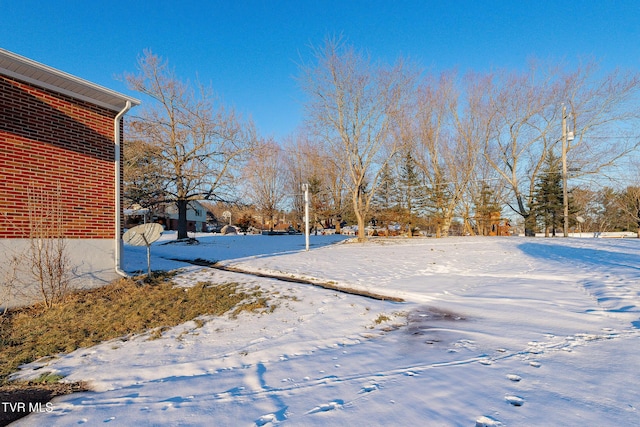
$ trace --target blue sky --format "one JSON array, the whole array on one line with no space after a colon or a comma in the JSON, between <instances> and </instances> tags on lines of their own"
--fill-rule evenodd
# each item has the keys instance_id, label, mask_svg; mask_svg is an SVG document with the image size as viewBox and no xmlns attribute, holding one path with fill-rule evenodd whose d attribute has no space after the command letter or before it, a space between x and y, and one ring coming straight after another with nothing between
<instances>
[{"instance_id":1,"label":"blue sky","mask_svg":"<svg viewBox=\"0 0 640 427\"><path fill-rule=\"evenodd\" d=\"M226 104L253 118L261 134L281 139L295 130L301 122L304 98L295 81L300 57L309 59L309 44L319 45L327 35L341 34L355 47L367 50L373 58L392 62L400 56L410 58L425 69L437 72L452 69L482 72L497 68L522 69L530 58L577 63L580 58L593 57L607 70L617 67L640 69L640 0L524 1L400 1L354 1L254 0L204 1L69 0L63 1L1 0L0 47L115 90L143 99L114 77L135 70L136 58L147 48L166 58L183 80L199 78L203 83L210 83Z\"/></svg>"}]
</instances>

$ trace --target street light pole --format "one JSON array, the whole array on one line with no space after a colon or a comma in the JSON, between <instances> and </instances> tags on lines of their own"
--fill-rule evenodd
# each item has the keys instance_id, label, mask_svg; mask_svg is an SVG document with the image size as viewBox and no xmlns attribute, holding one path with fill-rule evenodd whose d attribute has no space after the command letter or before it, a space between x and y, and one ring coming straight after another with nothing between
<instances>
[{"instance_id":1,"label":"street light pole","mask_svg":"<svg viewBox=\"0 0 640 427\"><path fill-rule=\"evenodd\" d=\"M304 192L305 212L305 250L309 252L309 237L310 233L309 218L309 184L307 183L302 184L302 188Z\"/></svg>"}]
</instances>

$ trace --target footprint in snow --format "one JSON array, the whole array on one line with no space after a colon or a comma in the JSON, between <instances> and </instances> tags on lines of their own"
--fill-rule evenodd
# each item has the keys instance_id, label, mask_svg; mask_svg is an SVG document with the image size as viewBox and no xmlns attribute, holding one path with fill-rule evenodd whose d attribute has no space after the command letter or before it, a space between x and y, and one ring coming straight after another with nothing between
<instances>
[{"instance_id":1,"label":"footprint in snow","mask_svg":"<svg viewBox=\"0 0 640 427\"><path fill-rule=\"evenodd\" d=\"M522 378L519 376L515 374L508 374L507 377L510 381L517 382L521 381Z\"/></svg>"},{"instance_id":2,"label":"footprint in snow","mask_svg":"<svg viewBox=\"0 0 640 427\"><path fill-rule=\"evenodd\" d=\"M329 402L329 403L318 406L307 412L307 414L313 414L323 412L327 412L336 409L341 408L344 403L344 401L340 399Z\"/></svg>"},{"instance_id":3,"label":"footprint in snow","mask_svg":"<svg viewBox=\"0 0 640 427\"><path fill-rule=\"evenodd\" d=\"M368 393L374 391L378 389L378 384L372 383L364 386L363 387L359 392L358 394Z\"/></svg>"},{"instance_id":4,"label":"footprint in snow","mask_svg":"<svg viewBox=\"0 0 640 427\"><path fill-rule=\"evenodd\" d=\"M498 427L503 426L503 423L490 417L484 416L480 416L476 421L475 427Z\"/></svg>"},{"instance_id":5,"label":"footprint in snow","mask_svg":"<svg viewBox=\"0 0 640 427\"><path fill-rule=\"evenodd\" d=\"M479 359L478 361L480 364L488 366L493 364L493 363L490 359L486 358L481 358L483 359Z\"/></svg>"},{"instance_id":6,"label":"footprint in snow","mask_svg":"<svg viewBox=\"0 0 640 427\"><path fill-rule=\"evenodd\" d=\"M529 364L531 366L537 368L541 367L541 363L537 361L530 361Z\"/></svg>"},{"instance_id":7,"label":"footprint in snow","mask_svg":"<svg viewBox=\"0 0 640 427\"><path fill-rule=\"evenodd\" d=\"M274 414L269 414L261 416L256 422L255 421L256 426L263 426L269 423L276 421L276 418Z\"/></svg>"},{"instance_id":8,"label":"footprint in snow","mask_svg":"<svg viewBox=\"0 0 640 427\"><path fill-rule=\"evenodd\" d=\"M524 403L524 399L520 397L513 395L505 395L505 400L510 404L514 406L519 407L523 405Z\"/></svg>"},{"instance_id":9,"label":"footprint in snow","mask_svg":"<svg viewBox=\"0 0 640 427\"><path fill-rule=\"evenodd\" d=\"M270 423L276 423L281 421L285 421L287 419L286 412L289 407L284 407L279 411L261 416L258 420L254 421L256 426L264 426Z\"/></svg>"}]
</instances>

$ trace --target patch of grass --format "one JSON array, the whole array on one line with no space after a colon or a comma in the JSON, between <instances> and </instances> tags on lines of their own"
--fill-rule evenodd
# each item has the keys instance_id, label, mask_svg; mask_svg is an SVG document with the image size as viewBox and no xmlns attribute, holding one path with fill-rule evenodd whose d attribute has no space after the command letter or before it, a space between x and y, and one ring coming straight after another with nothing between
<instances>
[{"instance_id":1,"label":"patch of grass","mask_svg":"<svg viewBox=\"0 0 640 427\"><path fill-rule=\"evenodd\" d=\"M380 314L375 320L374 322L379 325L380 324L391 320L391 318L384 314Z\"/></svg>"},{"instance_id":2,"label":"patch of grass","mask_svg":"<svg viewBox=\"0 0 640 427\"><path fill-rule=\"evenodd\" d=\"M277 306L276 304L269 304L270 297L265 294L259 286L255 286L255 287L251 289L251 297L242 302L232 311L231 316L234 318L243 311L256 312L273 312Z\"/></svg>"},{"instance_id":3,"label":"patch of grass","mask_svg":"<svg viewBox=\"0 0 640 427\"><path fill-rule=\"evenodd\" d=\"M50 384L59 382L60 380L64 378L64 376L58 374L54 374L50 372L45 372L40 375L34 381L33 379L33 383L38 384Z\"/></svg>"},{"instance_id":4,"label":"patch of grass","mask_svg":"<svg viewBox=\"0 0 640 427\"><path fill-rule=\"evenodd\" d=\"M244 311L271 312L276 306L269 306L269 296L258 287L247 289L237 283L214 284L207 282L201 282L190 288L176 287L170 280L170 276L156 275L150 283L125 278L104 287L70 294L65 302L48 309L37 305L8 312L0 320L0 384L6 384L8 376L21 365L48 356L71 352L79 348L91 346L101 342L118 338L126 339L132 335L151 331L150 338L159 338L166 329L205 315L221 315L227 313L235 316ZM196 321L199 325L203 324L201 319Z\"/></svg>"}]
</instances>

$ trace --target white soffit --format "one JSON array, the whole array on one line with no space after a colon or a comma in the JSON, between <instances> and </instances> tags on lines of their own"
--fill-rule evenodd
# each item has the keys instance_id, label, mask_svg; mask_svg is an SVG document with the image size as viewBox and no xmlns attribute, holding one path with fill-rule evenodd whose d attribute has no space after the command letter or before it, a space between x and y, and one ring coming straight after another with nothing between
<instances>
[{"instance_id":1,"label":"white soffit","mask_svg":"<svg viewBox=\"0 0 640 427\"><path fill-rule=\"evenodd\" d=\"M46 89L51 90L119 112L125 108L127 99L133 105L139 105L140 101L122 94L37 62L0 48L0 73Z\"/></svg>"}]
</instances>

